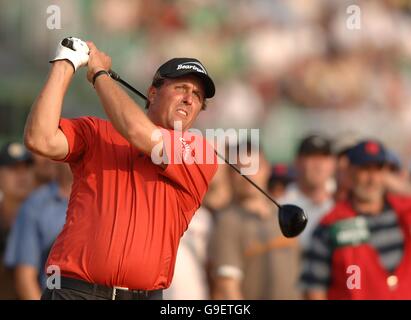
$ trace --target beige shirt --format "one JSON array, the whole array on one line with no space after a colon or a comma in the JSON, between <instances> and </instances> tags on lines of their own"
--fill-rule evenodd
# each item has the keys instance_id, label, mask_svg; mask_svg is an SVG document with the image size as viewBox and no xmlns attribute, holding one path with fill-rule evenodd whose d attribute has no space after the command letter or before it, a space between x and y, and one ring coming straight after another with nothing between
<instances>
[{"instance_id":1,"label":"beige shirt","mask_svg":"<svg viewBox=\"0 0 411 320\"><path fill-rule=\"evenodd\" d=\"M240 279L243 297L247 299L257 300L262 299L299 299L300 295L297 286L299 271L299 252L298 242L295 238L289 239L282 236L275 211L269 218L263 218L238 206L233 206L221 213L217 214L216 224L212 235L210 249L210 257L212 265L212 271L214 276L232 277Z\"/></svg>"}]
</instances>

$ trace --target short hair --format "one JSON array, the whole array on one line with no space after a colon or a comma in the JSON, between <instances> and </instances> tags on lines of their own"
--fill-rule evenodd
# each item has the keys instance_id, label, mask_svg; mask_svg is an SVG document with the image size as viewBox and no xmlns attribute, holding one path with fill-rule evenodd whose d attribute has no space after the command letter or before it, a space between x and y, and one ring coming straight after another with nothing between
<instances>
[{"instance_id":1,"label":"short hair","mask_svg":"<svg viewBox=\"0 0 411 320\"><path fill-rule=\"evenodd\" d=\"M151 86L152 86L158 89L162 86L167 78L161 76L159 72L156 72L156 73L153 78ZM206 110L207 106L206 99L205 97L202 105L201 110ZM145 109L148 109L150 105L150 102L148 98L147 98L145 106Z\"/></svg>"}]
</instances>

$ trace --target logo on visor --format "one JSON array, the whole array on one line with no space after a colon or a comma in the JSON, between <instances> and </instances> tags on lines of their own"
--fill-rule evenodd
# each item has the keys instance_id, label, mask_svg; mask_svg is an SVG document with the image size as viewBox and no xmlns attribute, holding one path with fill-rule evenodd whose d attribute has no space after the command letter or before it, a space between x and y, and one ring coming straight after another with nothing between
<instances>
[{"instance_id":1,"label":"logo on visor","mask_svg":"<svg viewBox=\"0 0 411 320\"><path fill-rule=\"evenodd\" d=\"M178 65L176 70L180 70L182 69L189 70L191 69L198 72L202 73L207 74L206 70L204 68L200 63L192 61L193 62L186 62Z\"/></svg>"},{"instance_id":2,"label":"logo on visor","mask_svg":"<svg viewBox=\"0 0 411 320\"><path fill-rule=\"evenodd\" d=\"M366 153L373 155L375 155L379 153L380 151L379 145L377 143L373 142L368 142L365 146Z\"/></svg>"}]
</instances>

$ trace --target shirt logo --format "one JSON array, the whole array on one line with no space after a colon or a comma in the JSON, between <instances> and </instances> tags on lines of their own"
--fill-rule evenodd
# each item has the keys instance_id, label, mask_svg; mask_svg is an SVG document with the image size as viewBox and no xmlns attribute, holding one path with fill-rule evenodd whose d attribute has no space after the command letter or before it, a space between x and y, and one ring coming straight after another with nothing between
<instances>
[{"instance_id":1,"label":"shirt logo","mask_svg":"<svg viewBox=\"0 0 411 320\"><path fill-rule=\"evenodd\" d=\"M206 70L204 68L200 63L193 61L191 62L186 62L178 65L176 70L180 70L182 69L189 70L191 69L198 72L202 73L207 74Z\"/></svg>"},{"instance_id":2,"label":"shirt logo","mask_svg":"<svg viewBox=\"0 0 411 320\"><path fill-rule=\"evenodd\" d=\"M183 159L187 162L190 155L193 157L195 156L195 151L191 148L190 144L185 141L181 136L179 139L183 146Z\"/></svg>"},{"instance_id":3,"label":"shirt logo","mask_svg":"<svg viewBox=\"0 0 411 320\"><path fill-rule=\"evenodd\" d=\"M363 217L355 217L353 218L345 219L338 222L334 224L331 228L331 235L332 241L336 247L350 246L354 246L359 245L368 241L369 239L370 233L368 228L366 219Z\"/></svg>"}]
</instances>

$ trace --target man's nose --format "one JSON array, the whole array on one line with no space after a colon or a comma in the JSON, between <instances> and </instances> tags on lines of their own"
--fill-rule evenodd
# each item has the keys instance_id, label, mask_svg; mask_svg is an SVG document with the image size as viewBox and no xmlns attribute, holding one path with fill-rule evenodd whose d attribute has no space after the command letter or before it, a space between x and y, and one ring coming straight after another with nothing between
<instances>
[{"instance_id":1,"label":"man's nose","mask_svg":"<svg viewBox=\"0 0 411 320\"><path fill-rule=\"evenodd\" d=\"M191 90L187 90L184 94L183 98L183 102L190 105L192 104L193 100L192 94Z\"/></svg>"}]
</instances>

